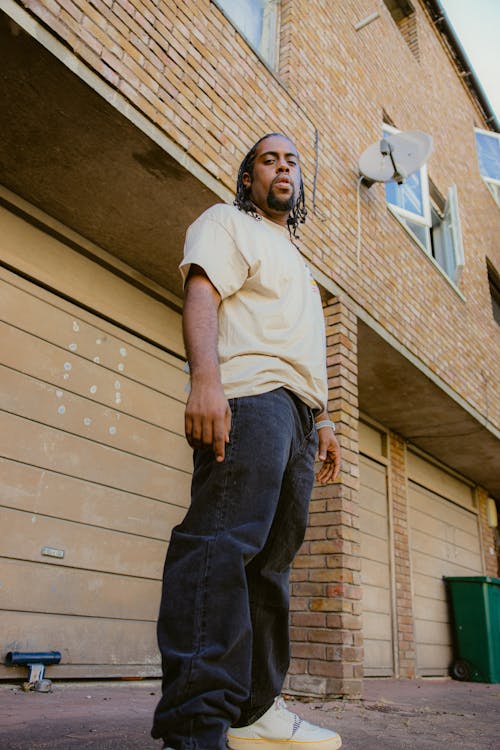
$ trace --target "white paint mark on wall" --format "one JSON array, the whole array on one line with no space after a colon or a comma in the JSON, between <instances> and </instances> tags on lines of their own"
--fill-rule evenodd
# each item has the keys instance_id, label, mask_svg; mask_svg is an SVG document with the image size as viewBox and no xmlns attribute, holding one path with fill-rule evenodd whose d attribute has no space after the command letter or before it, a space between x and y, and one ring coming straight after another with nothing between
<instances>
[{"instance_id":1,"label":"white paint mark on wall","mask_svg":"<svg viewBox=\"0 0 500 750\"><path fill-rule=\"evenodd\" d=\"M68 373L64 373L63 375L63 379L66 380L69 378L69 374Z\"/></svg>"},{"instance_id":2,"label":"white paint mark on wall","mask_svg":"<svg viewBox=\"0 0 500 750\"><path fill-rule=\"evenodd\" d=\"M120 355L123 357L126 357L127 353L127 351L125 347L121 347L119 351L120 351Z\"/></svg>"},{"instance_id":3,"label":"white paint mark on wall","mask_svg":"<svg viewBox=\"0 0 500 750\"><path fill-rule=\"evenodd\" d=\"M63 396L64 395L62 390L58 389L57 389L55 393L57 398L62 398Z\"/></svg>"},{"instance_id":4,"label":"white paint mark on wall","mask_svg":"<svg viewBox=\"0 0 500 750\"><path fill-rule=\"evenodd\" d=\"M117 369L121 372L123 372L125 368L125 367L123 363L119 363L117 366Z\"/></svg>"},{"instance_id":5,"label":"white paint mark on wall","mask_svg":"<svg viewBox=\"0 0 500 750\"><path fill-rule=\"evenodd\" d=\"M64 370L69 371L73 368L72 367L71 363L67 362L65 362L64 365Z\"/></svg>"},{"instance_id":6,"label":"white paint mark on wall","mask_svg":"<svg viewBox=\"0 0 500 750\"><path fill-rule=\"evenodd\" d=\"M100 363L100 358L101 357L97 356L93 358L93 361L98 364Z\"/></svg>"},{"instance_id":7,"label":"white paint mark on wall","mask_svg":"<svg viewBox=\"0 0 500 750\"><path fill-rule=\"evenodd\" d=\"M66 409L66 408L64 405L60 405L57 410L60 415L63 415L65 413Z\"/></svg>"},{"instance_id":8,"label":"white paint mark on wall","mask_svg":"<svg viewBox=\"0 0 500 750\"><path fill-rule=\"evenodd\" d=\"M77 351L77 344L73 342L69 344L68 348L72 351Z\"/></svg>"},{"instance_id":9,"label":"white paint mark on wall","mask_svg":"<svg viewBox=\"0 0 500 750\"><path fill-rule=\"evenodd\" d=\"M111 435L115 435L117 432L117 428L115 426L111 426L110 428L109 426L109 434Z\"/></svg>"},{"instance_id":10,"label":"white paint mark on wall","mask_svg":"<svg viewBox=\"0 0 500 750\"><path fill-rule=\"evenodd\" d=\"M114 384L115 390L120 390L121 385L119 380L116 380Z\"/></svg>"},{"instance_id":11,"label":"white paint mark on wall","mask_svg":"<svg viewBox=\"0 0 500 750\"><path fill-rule=\"evenodd\" d=\"M79 332L80 328L78 323L77 321L73 321L73 331L75 332Z\"/></svg>"},{"instance_id":12,"label":"white paint mark on wall","mask_svg":"<svg viewBox=\"0 0 500 750\"><path fill-rule=\"evenodd\" d=\"M96 385L92 385L89 390L91 394L95 394L97 391L97 387Z\"/></svg>"},{"instance_id":13,"label":"white paint mark on wall","mask_svg":"<svg viewBox=\"0 0 500 750\"><path fill-rule=\"evenodd\" d=\"M121 395L120 393L116 393L115 396L115 402L118 406L120 404L122 399L121 400Z\"/></svg>"},{"instance_id":14,"label":"white paint mark on wall","mask_svg":"<svg viewBox=\"0 0 500 750\"><path fill-rule=\"evenodd\" d=\"M96 340L96 344L99 345L101 345L103 340L101 338L97 338Z\"/></svg>"},{"instance_id":15,"label":"white paint mark on wall","mask_svg":"<svg viewBox=\"0 0 500 750\"><path fill-rule=\"evenodd\" d=\"M93 422L92 421L89 417L85 417L83 421L86 426L91 426L89 425Z\"/></svg>"}]
</instances>

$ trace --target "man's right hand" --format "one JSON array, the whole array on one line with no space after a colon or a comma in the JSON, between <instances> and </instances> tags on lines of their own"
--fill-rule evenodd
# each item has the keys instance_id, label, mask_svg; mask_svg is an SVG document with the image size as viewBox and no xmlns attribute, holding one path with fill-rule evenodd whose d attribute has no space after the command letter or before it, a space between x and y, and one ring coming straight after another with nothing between
<instances>
[{"instance_id":1,"label":"man's right hand","mask_svg":"<svg viewBox=\"0 0 500 750\"><path fill-rule=\"evenodd\" d=\"M220 382L198 382L194 379L191 383L191 390L186 407L185 416L185 432L188 443L193 448L212 446L216 461L221 462L225 459L225 444L229 442L229 438L231 427L231 411Z\"/></svg>"}]
</instances>

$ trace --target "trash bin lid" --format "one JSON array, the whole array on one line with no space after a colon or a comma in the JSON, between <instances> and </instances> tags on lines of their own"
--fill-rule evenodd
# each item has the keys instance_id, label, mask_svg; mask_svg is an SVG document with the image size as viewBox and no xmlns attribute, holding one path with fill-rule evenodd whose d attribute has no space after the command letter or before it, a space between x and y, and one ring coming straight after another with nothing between
<instances>
[{"instance_id":1,"label":"trash bin lid","mask_svg":"<svg viewBox=\"0 0 500 750\"><path fill-rule=\"evenodd\" d=\"M456 581L461 582L486 583L490 583L496 585L500 585L500 578L495 578L488 576L443 576L443 580L452 582Z\"/></svg>"}]
</instances>

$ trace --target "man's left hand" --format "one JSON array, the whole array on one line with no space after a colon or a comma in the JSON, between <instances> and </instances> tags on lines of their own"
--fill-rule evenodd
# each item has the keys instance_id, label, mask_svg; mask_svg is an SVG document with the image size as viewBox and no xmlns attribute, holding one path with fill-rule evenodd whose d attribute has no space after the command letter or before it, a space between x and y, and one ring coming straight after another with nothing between
<instances>
[{"instance_id":1,"label":"man's left hand","mask_svg":"<svg viewBox=\"0 0 500 750\"><path fill-rule=\"evenodd\" d=\"M340 472L341 460L341 450L333 429L331 427L325 426L318 430L319 443L318 450L318 459L323 463L316 477L317 481L323 485L336 480Z\"/></svg>"}]
</instances>

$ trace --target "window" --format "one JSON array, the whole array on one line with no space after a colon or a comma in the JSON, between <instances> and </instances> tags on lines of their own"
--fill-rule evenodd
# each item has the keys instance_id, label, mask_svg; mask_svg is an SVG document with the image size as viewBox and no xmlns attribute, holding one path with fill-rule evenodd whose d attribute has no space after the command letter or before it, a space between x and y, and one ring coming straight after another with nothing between
<instances>
[{"instance_id":1,"label":"window","mask_svg":"<svg viewBox=\"0 0 500 750\"><path fill-rule=\"evenodd\" d=\"M224 13L235 25L250 44L261 56L269 66L275 68L277 64L278 50L279 0L216 0L216 3Z\"/></svg>"},{"instance_id":2,"label":"window","mask_svg":"<svg viewBox=\"0 0 500 750\"><path fill-rule=\"evenodd\" d=\"M400 32L415 58L419 61L420 57L417 30L417 20L414 8L410 0L384 0L385 5L389 11Z\"/></svg>"},{"instance_id":3,"label":"window","mask_svg":"<svg viewBox=\"0 0 500 750\"><path fill-rule=\"evenodd\" d=\"M450 187L445 200L429 179L425 163L419 170L409 176L401 184L394 182L385 183L386 200L390 209L412 237L427 254L432 257L454 284L458 284L464 264L464 258L459 214L457 189L454 185ZM384 123L383 134L385 138L400 131Z\"/></svg>"},{"instance_id":4,"label":"window","mask_svg":"<svg viewBox=\"0 0 500 750\"><path fill-rule=\"evenodd\" d=\"M446 201L442 202L440 207L434 203L431 207L431 216L432 220L431 229L432 256L454 283L458 284L464 264L464 259L458 203L457 187L453 185L449 189Z\"/></svg>"},{"instance_id":5,"label":"window","mask_svg":"<svg viewBox=\"0 0 500 750\"><path fill-rule=\"evenodd\" d=\"M500 134L492 131L486 131L476 128L475 133L476 145L478 157L480 173L498 205L500 206Z\"/></svg>"},{"instance_id":6,"label":"window","mask_svg":"<svg viewBox=\"0 0 500 750\"><path fill-rule=\"evenodd\" d=\"M500 324L500 276L494 266L487 259L487 264L488 280L490 291L493 316L497 323Z\"/></svg>"}]
</instances>

